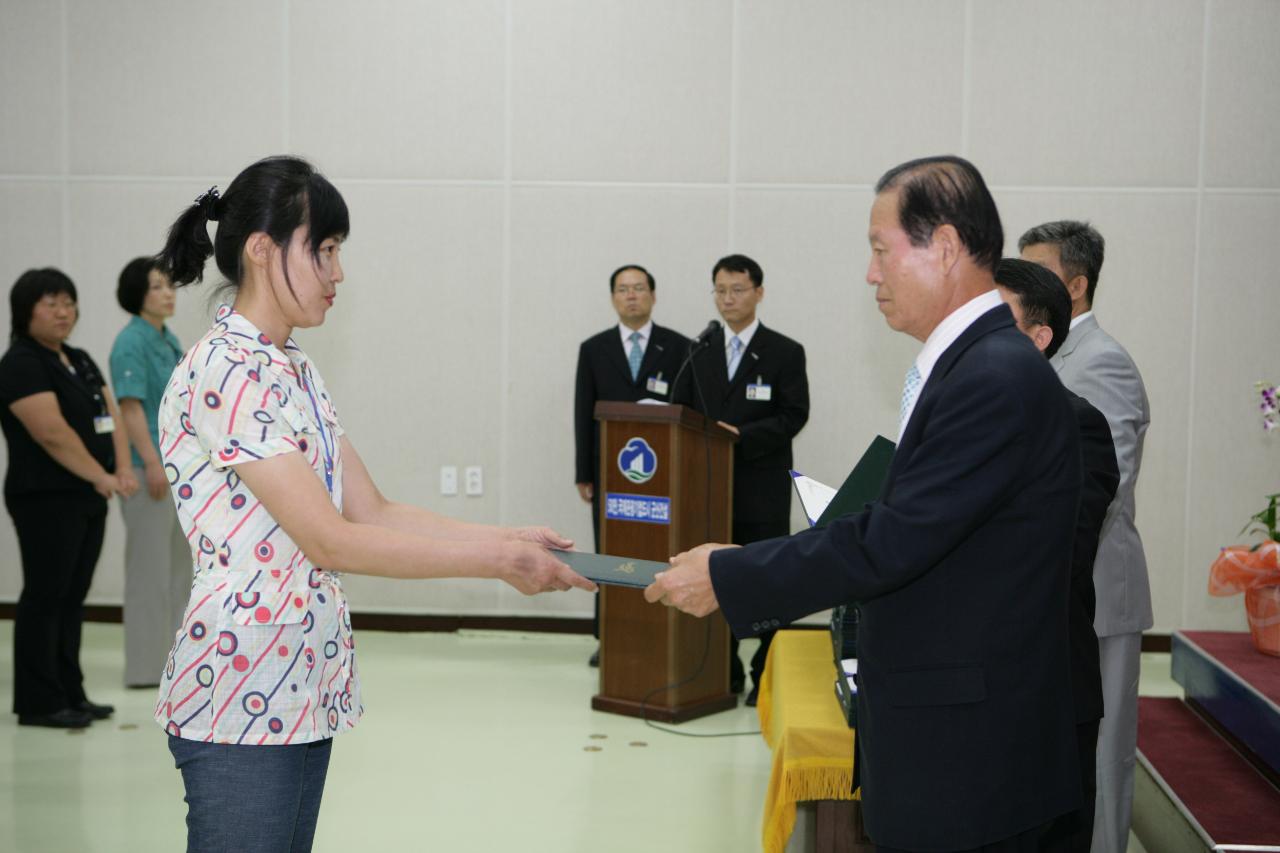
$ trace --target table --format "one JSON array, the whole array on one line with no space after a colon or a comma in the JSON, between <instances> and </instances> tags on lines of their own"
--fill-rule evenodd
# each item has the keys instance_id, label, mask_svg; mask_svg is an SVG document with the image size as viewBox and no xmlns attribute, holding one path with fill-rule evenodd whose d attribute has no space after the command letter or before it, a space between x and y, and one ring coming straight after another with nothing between
<instances>
[{"instance_id":1,"label":"table","mask_svg":"<svg viewBox=\"0 0 1280 853\"><path fill-rule=\"evenodd\" d=\"M817 827L815 843L818 850L858 850L868 843L862 831L860 807L852 788L854 734L845 721L833 688L836 676L830 633L816 630L782 630L774 638L761 682L757 708L763 736L774 754L764 808L762 849L767 853L782 853L795 826L797 802L817 801Z\"/></svg>"}]
</instances>

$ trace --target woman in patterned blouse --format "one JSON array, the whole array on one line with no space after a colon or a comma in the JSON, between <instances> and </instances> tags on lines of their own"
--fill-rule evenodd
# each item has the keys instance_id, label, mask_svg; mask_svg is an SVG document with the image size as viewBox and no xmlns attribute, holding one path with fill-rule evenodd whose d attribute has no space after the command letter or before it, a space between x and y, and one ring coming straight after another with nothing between
<instances>
[{"instance_id":1,"label":"woman in patterned blouse","mask_svg":"<svg viewBox=\"0 0 1280 853\"><path fill-rule=\"evenodd\" d=\"M479 577L502 579L524 593L594 587L547 551L573 544L548 528L503 528L455 521L419 508L389 501L379 492L346 433L319 371L291 337L292 330L322 325L343 279L340 251L349 229L347 206L334 186L302 159L277 156L244 169L222 196L210 189L175 222L159 260L177 286L197 282L211 253L235 296L217 311L213 327L181 359L166 388L159 412L159 445L180 521L192 549L194 580L191 597L168 659L155 712L186 786L188 850L297 851L310 850L333 736L355 725L362 711L350 619L339 572L402 578ZM208 222L218 222L215 241L208 237Z\"/></svg>"}]
</instances>

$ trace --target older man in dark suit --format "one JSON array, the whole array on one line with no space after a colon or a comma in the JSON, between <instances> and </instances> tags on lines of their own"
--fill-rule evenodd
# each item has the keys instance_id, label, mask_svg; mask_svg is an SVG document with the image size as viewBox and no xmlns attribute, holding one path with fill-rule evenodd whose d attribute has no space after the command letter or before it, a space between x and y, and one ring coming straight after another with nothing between
<instances>
[{"instance_id":1,"label":"older man in dark suit","mask_svg":"<svg viewBox=\"0 0 1280 853\"><path fill-rule=\"evenodd\" d=\"M732 522L732 541L742 545L790 533L792 441L808 420L809 396L804 346L759 322L757 309L765 294L763 269L752 258L738 254L721 258L712 269L713 296L724 325L704 339L705 346L694 353L687 379L675 390L676 401L703 412L739 436L734 451ZM752 687L745 700L748 707L756 705L760 681L775 628L759 633L760 643L750 662ZM738 640L733 636L730 651L730 686L734 693L744 688L745 672L738 655Z\"/></svg>"},{"instance_id":2,"label":"older man in dark suit","mask_svg":"<svg viewBox=\"0 0 1280 853\"><path fill-rule=\"evenodd\" d=\"M867 832L882 850L1023 851L1049 849L1058 825L1081 804L1068 659L1067 623L1070 558L1082 478L1078 431L1068 402L1048 363L1018 329L996 290L992 272L1002 253L1003 234L994 202L976 168L958 157L934 157L890 169L877 185L869 232L872 254L867 276L888 325L924 343L904 382L900 439L880 496L862 511L836 520L824 528L739 548L706 545L678 557L645 594L696 615L722 608L733 632L743 636L836 604L860 602L857 758Z\"/></svg>"},{"instance_id":3,"label":"older man in dark suit","mask_svg":"<svg viewBox=\"0 0 1280 853\"><path fill-rule=\"evenodd\" d=\"M592 506L592 523L595 548L599 550L599 440L594 415L595 403L602 401L633 401L650 398L666 402L671 400L671 387L688 348L688 339L677 332L653 323L651 314L656 301L656 281L644 267L631 263L615 270L609 279L612 305L618 317L618 323L584 341L580 346L576 375L574 411L575 441L575 481L580 497ZM598 665L598 652L591 656L590 665ZM597 597L595 633L598 637L598 601Z\"/></svg>"}]
</instances>

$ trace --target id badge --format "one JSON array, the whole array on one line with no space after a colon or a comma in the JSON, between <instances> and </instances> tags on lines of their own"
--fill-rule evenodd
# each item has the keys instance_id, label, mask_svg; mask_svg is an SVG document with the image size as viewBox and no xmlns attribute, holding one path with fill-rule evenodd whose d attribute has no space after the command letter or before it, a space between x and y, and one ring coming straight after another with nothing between
<instances>
[{"instance_id":1,"label":"id badge","mask_svg":"<svg viewBox=\"0 0 1280 853\"><path fill-rule=\"evenodd\" d=\"M746 396L749 401L771 401L772 386L763 383L762 377L758 377L756 384L749 384L746 388Z\"/></svg>"},{"instance_id":2,"label":"id badge","mask_svg":"<svg viewBox=\"0 0 1280 853\"><path fill-rule=\"evenodd\" d=\"M664 396L668 394L669 388L669 383L661 379L660 375L651 377L647 381L646 386L646 390L651 393Z\"/></svg>"},{"instance_id":3,"label":"id badge","mask_svg":"<svg viewBox=\"0 0 1280 853\"><path fill-rule=\"evenodd\" d=\"M100 434L106 434L115 432L115 426L113 418L109 415L102 415L94 418L94 423L95 433Z\"/></svg>"}]
</instances>

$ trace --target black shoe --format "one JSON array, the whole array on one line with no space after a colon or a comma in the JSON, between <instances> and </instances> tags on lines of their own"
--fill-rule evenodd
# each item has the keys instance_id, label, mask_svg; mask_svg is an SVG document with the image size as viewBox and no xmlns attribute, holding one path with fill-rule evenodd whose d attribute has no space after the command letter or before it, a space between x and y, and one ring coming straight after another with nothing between
<instances>
[{"instance_id":1,"label":"black shoe","mask_svg":"<svg viewBox=\"0 0 1280 853\"><path fill-rule=\"evenodd\" d=\"M93 719L88 712L71 708L66 708L47 714L19 714L19 725L26 726L36 726L69 729L78 729L88 727Z\"/></svg>"},{"instance_id":2,"label":"black shoe","mask_svg":"<svg viewBox=\"0 0 1280 853\"><path fill-rule=\"evenodd\" d=\"M94 720L103 720L109 718L114 712L114 707L110 705L106 705L96 704L86 699L75 706L76 710L86 713Z\"/></svg>"},{"instance_id":3,"label":"black shoe","mask_svg":"<svg viewBox=\"0 0 1280 853\"><path fill-rule=\"evenodd\" d=\"M748 707L757 707L759 689L757 685L753 685L745 700L744 704Z\"/></svg>"},{"instance_id":4,"label":"black shoe","mask_svg":"<svg viewBox=\"0 0 1280 853\"><path fill-rule=\"evenodd\" d=\"M598 668L600 664L600 656L599 649L591 654L588 663L590 667Z\"/></svg>"},{"instance_id":5,"label":"black shoe","mask_svg":"<svg viewBox=\"0 0 1280 853\"><path fill-rule=\"evenodd\" d=\"M731 693L736 694L740 694L744 691L745 685L745 677L739 677L737 678L731 678L729 688Z\"/></svg>"}]
</instances>

